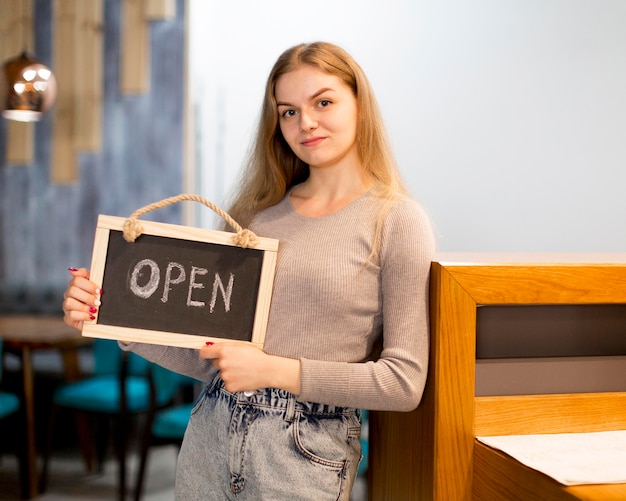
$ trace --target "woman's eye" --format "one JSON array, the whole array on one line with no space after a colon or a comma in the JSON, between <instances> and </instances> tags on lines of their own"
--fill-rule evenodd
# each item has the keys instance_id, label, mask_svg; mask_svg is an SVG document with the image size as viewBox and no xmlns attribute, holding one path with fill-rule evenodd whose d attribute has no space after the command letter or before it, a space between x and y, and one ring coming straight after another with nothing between
<instances>
[{"instance_id":1,"label":"woman's eye","mask_svg":"<svg viewBox=\"0 0 626 501\"><path fill-rule=\"evenodd\" d=\"M292 109L289 109L282 112L282 117L287 118L294 116L296 113L296 111Z\"/></svg>"},{"instance_id":2,"label":"woman's eye","mask_svg":"<svg viewBox=\"0 0 626 501\"><path fill-rule=\"evenodd\" d=\"M317 104L321 107L326 107L331 104L331 101L326 99L323 99Z\"/></svg>"}]
</instances>

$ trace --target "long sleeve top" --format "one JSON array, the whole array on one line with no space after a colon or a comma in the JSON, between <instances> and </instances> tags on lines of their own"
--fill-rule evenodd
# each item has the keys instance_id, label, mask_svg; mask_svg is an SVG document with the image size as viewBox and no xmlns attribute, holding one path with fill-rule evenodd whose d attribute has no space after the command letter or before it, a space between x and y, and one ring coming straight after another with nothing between
<instances>
[{"instance_id":1,"label":"long sleeve top","mask_svg":"<svg viewBox=\"0 0 626 501\"><path fill-rule=\"evenodd\" d=\"M320 217L305 217L294 210L288 195L278 204L258 213L249 228L260 236L278 239L279 245L264 351L269 354L298 359L301 363L301 390L298 400L375 410L410 411L418 405L425 385L428 361L428 285L430 268L435 249L435 242L428 216L418 203L409 199L394 201L384 212L378 243L374 241L381 210L381 200L368 193L333 214ZM217 370L194 349L134 343L123 347L170 369L204 381L212 380ZM375 244L379 250L372 259Z\"/></svg>"}]
</instances>

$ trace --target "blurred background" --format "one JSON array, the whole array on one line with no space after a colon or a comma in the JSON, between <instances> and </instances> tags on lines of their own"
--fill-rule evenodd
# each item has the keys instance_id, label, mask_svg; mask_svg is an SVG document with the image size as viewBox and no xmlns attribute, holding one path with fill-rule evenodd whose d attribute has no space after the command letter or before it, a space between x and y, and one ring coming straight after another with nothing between
<instances>
[{"instance_id":1,"label":"blurred background","mask_svg":"<svg viewBox=\"0 0 626 501\"><path fill-rule=\"evenodd\" d=\"M430 212L437 227L440 249L446 252L626 252L626 234L623 230L626 202L621 186L626 182L626 61L624 57L626 4L618 0L507 0L377 1L373 0L319 1L312 7L286 1L277 0L262 2L203 1L190 4L198 13L190 17L190 88L199 113L196 125L198 188L219 203L236 176L254 127L266 75L278 54L293 44L321 39L341 44L361 63L375 89L402 172L414 196L421 200Z\"/></svg>"},{"instance_id":2,"label":"blurred background","mask_svg":"<svg viewBox=\"0 0 626 501\"><path fill-rule=\"evenodd\" d=\"M58 102L32 129L29 152L15 151L13 125L5 119L0 120L0 284L64 284L67 266L89 266L97 214L125 216L147 204L184 191L194 191L221 205L239 172L257 117L265 78L278 53L297 42L321 39L337 42L351 52L366 70L377 94L402 172L415 196L427 207L436 223L441 251L621 252L626 250L626 232L622 231L626 204L622 191L626 176L626 111L625 4L619 0L477 1L446 0L438 2L319 1L313 10L292 2L275 0L264 2L172 1L174 17L136 21L141 30L122 25L123 1L111 0L101 3L101 41L84 60L93 62L65 70L64 58L73 43L59 44L59 9L70 0L23 0L31 5L33 33L27 48L57 74ZM214 227L212 211L193 206L161 209L150 218ZM91 144L77 136L87 125L68 125L67 114L92 105L100 107L99 118L85 121L93 130ZM3 42L3 58L17 56L24 46L21 34L12 42L15 49L9 54ZM124 55L132 53L136 60L125 62ZM4 0L4 4L19 6L22 2ZM91 97L81 85L91 85ZM138 39L147 41L139 52Z\"/></svg>"},{"instance_id":3,"label":"blurred background","mask_svg":"<svg viewBox=\"0 0 626 501\"><path fill-rule=\"evenodd\" d=\"M413 195L428 208L436 228L441 252L626 252L624 185L626 181L626 30L626 3L619 0L453 0L427 1L321 0L312 5L282 0L223 2L215 0L0 0L0 64L26 52L52 70L57 82L55 101L34 123L0 118L0 315L60 316L60 295L68 280L67 267L89 267L97 215L127 216L140 207L183 192L197 193L224 207L245 158L258 115L265 79L276 57L287 47L303 41L327 40L344 46L364 68L375 90L402 173ZM38 447L45 436L51 393L66 378L57 345L33 352ZM187 202L154 211L146 219L213 228L220 223L208 208ZM24 345L5 343L3 388L22 392ZM80 364L88 374L94 367L90 347L79 346ZM3 441L12 428L1 427ZM69 429L68 441L77 441Z\"/></svg>"}]
</instances>

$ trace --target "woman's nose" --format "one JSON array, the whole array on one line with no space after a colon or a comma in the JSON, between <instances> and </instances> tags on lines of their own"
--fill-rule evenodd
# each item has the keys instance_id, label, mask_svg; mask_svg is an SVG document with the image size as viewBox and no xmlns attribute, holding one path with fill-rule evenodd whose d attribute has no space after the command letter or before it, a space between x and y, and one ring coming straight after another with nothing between
<instances>
[{"instance_id":1,"label":"woman's nose","mask_svg":"<svg viewBox=\"0 0 626 501\"><path fill-rule=\"evenodd\" d=\"M313 130L318 127L318 123L314 116L310 113L301 112L300 118L301 116L300 122L301 130L305 132Z\"/></svg>"}]
</instances>

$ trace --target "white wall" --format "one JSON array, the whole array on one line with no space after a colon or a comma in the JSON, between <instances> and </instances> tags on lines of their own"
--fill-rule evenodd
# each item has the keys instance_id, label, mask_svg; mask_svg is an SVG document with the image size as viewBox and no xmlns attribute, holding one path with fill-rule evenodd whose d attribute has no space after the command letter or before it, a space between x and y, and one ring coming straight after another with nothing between
<instances>
[{"instance_id":1,"label":"white wall","mask_svg":"<svg viewBox=\"0 0 626 501\"><path fill-rule=\"evenodd\" d=\"M626 2L620 0L451 0L424 1L320 0L313 3L284 0L246 1L190 0L191 78L192 99L198 106L197 163L200 176L195 190L220 205L237 174L253 131L267 72L280 52L295 43L323 39L341 44L361 63L375 88L403 174L414 195L429 209L438 231L441 251L591 252L596 251L626 252L626 28ZM201 225L214 225L203 210Z\"/></svg>"}]
</instances>

